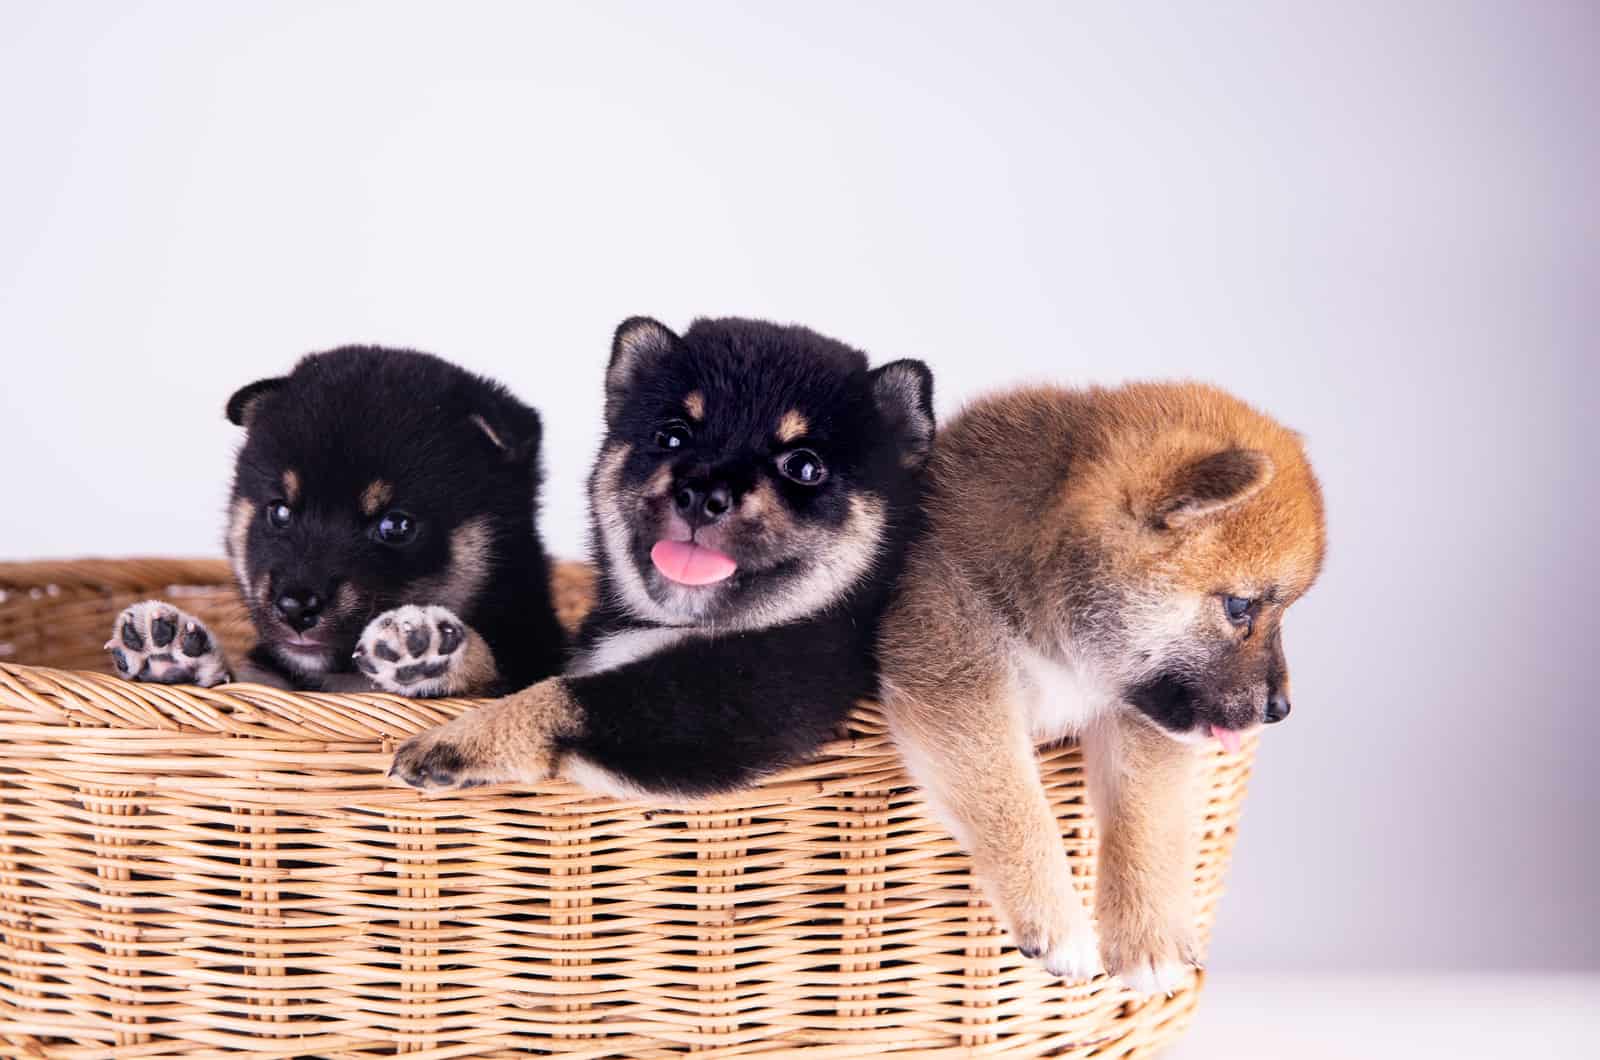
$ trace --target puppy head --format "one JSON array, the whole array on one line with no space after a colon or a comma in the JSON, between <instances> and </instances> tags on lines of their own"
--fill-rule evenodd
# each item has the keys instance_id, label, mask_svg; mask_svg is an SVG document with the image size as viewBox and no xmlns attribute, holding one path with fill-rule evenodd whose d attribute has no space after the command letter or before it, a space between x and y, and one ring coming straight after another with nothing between
<instances>
[{"instance_id":1,"label":"puppy head","mask_svg":"<svg viewBox=\"0 0 1600 1060\"><path fill-rule=\"evenodd\" d=\"M1289 680L1282 639L1284 612L1309 589L1319 572L1326 544L1321 492L1297 435L1234 398L1210 387L1183 385L1126 387L1106 432L1099 474L1087 476L1103 499L1089 528L1105 546L1111 578L1101 580L1099 613L1116 615L1108 642L1115 645L1126 700L1175 737L1235 745L1239 731L1283 719L1290 710Z\"/></svg>"},{"instance_id":2,"label":"puppy head","mask_svg":"<svg viewBox=\"0 0 1600 1060\"><path fill-rule=\"evenodd\" d=\"M349 347L303 358L289 376L258 381L236 391L227 404L228 419L248 430L236 466L225 547L264 648L289 670L306 676L347 668L356 640L367 622L381 611L415 600L441 604L467 617L491 574L504 535L532 534L540 425L537 415L500 387L427 354L367 347Z\"/></svg>"},{"instance_id":3,"label":"puppy head","mask_svg":"<svg viewBox=\"0 0 1600 1060\"><path fill-rule=\"evenodd\" d=\"M697 321L681 338L653 319L627 320L616 333L606 379L606 436L591 482L591 501L601 553L620 604L641 620L752 629L813 613L841 599L877 562L896 508L912 498L933 432L931 374L920 361L898 361L870 371L864 354L806 329L738 319Z\"/></svg>"}]
</instances>

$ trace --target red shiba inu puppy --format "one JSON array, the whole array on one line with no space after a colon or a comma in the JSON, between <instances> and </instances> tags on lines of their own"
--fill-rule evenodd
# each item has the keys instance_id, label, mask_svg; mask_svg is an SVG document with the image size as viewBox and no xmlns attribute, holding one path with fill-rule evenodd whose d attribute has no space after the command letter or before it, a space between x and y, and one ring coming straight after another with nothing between
<instances>
[{"instance_id":1,"label":"red shiba inu puppy","mask_svg":"<svg viewBox=\"0 0 1600 1060\"><path fill-rule=\"evenodd\" d=\"M1028 388L979 401L938 433L929 467L926 534L913 546L879 643L885 709L910 770L965 848L1019 949L1061 976L1086 979L1102 967L1142 993L1172 990L1199 956L1191 905L1190 776L1196 755L1207 745L1236 751L1243 733L1288 716L1291 701L1281 633L1284 611L1309 588L1321 568L1325 537L1321 492L1296 435L1227 393L1200 384L1141 384L1112 389ZM1096 907L1101 942L1071 882L1067 858L1036 769L1035 743L1070 736L1083 743L1100 840Z\"/></svg>"}]
</instances>

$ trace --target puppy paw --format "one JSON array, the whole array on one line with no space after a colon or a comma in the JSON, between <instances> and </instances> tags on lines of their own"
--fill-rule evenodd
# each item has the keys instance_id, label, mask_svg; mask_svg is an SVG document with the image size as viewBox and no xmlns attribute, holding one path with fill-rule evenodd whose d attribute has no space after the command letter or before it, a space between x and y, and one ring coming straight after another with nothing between
<instances>
[{"instance_id":1,"label":"puppy paw","mask_svg":"<svg viewBox=\"0 0 1600 1060\"><path fill-rule=\"evenodd\" d=\"M1102 971L1100 957L1093 927L1081 900L1068 887L1066 893L1032 911L1021 913L1013 918L1012 937L1019 951L1026 957L1039 960L1050 974L1071 982L1087 981Z\"/></svg>"},{"instance_id":2,"label":"puppy paw","mask_svg":"<svg viewBox=\"0 0 1600 1060\"><path fill-rule=\"evenodd\" d=\"M556 682L545 682L514 696L479 707L448 723L408 739L397 751L388 774L419 790L440 792L508 782L537 783L554 776L556 755L553 729L548 725L549 712L541 709L542 687Z\"/></svg>"},{"instance_id":3,"label":"puppy paw","mask_svg":"<svg viewBox=\"0 0 1600 1060\"><path fill-rule=\"evenodd\" d=\"M201 621L166 603L155 600L130 605L116 618L111 637L103 647L111 654L118 675L130 680L168 684L193 684L210 687L231 681L231 676L220 644Z\"/></svg>"},{"instance_id":4,"label":"puppy paw","mask_svg":"<svg viewBox=\"0 0 1600 1060\"><path fill-rule=\"evenodd\" d=\"M488 647L457 616L441 606L407 606L386 612L371 621L363 631L353 656L355 664L379 689L410 697L428 697L471 694L485 689L493 675L492 662L486 675L484 663Z\"/></svg>"},{"instance_id":5,"label":"puppy paw","mask_svg":"<svg viewBox=\"0 0 1600 1060\"><path fill-rule=\"evenodd\" d=\"M1186 982L1194 968L1200 967L1199 948L1191 932L1172 929L1127 930L1102 922L1105 970L1117 977L1130 991L1145 996L1172 993Z\"/></svg>"}]
</instances>

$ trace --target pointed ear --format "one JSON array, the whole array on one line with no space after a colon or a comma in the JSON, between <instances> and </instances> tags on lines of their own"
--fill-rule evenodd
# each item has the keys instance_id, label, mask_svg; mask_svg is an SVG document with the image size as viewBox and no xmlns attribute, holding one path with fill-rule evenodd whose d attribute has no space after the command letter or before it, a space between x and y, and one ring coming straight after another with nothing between
<instances>
[{"instance_id":1,"label":"pointed ear","mask_svg":"<svg viewBox=\"0 0 1600 1060\"><path fill-rule=\"evenodd\" d=\"M654 319L640 316L627 319L620 325L615 333L606 375L606 418L609 425L614 423L629 392L641 374L680 345L680 337Z\"/></svg>"},{"instance_id":2,"label":"pointed ear","mask_svg":"<svg viewBox=\"0 0 1600 1060\"><path fill-rule=\"evenodd\" d=\"M902 450L901 463L908 468L917 468L925 463L931 448L935 428L932 373L925 363L910 358L888 363L868 373L875 403L885 423L896 436Z\"/></svg>"},{"instance_id":3,"label":"pointed ear","mask_svg":"<svg viewBox=\"0 0 1600 1060\"><path fill-rule=\"evenodd\" d=\"M1228 449L1201 458L1181 467L1168 482L1150 517L1151 525L1161 529L1179 528L1204 517L1230 508L1246 500L1268 484L1274 472L1272 461L1263 451L1246 449Z\"/></svg>"},{"instance_id":4,"label":"pointed ear","mask_svg":"<svg viewBox=\"0 0 1600 1060\"><path fill-rule=\"evenodd\" d=\"M237 426L249 427L252 417L259 408L260 401L287 382L287 377L275 377L260 380L246 385L235 392L228 400L224 410L228 420Z\"/></svg>"},{"instance_id":5,"label":"pointed ear","mask_svg":"<svg viewBox=\"0 0 1600 1060\"><path fill-rule=\"evenodd\" d=\"M542 422L537 411L514 400L507 400L469 415L468 420L484 437L497 455L506 463L520 463L537 456L542 438Z\"/></svg>"}]
</instances>

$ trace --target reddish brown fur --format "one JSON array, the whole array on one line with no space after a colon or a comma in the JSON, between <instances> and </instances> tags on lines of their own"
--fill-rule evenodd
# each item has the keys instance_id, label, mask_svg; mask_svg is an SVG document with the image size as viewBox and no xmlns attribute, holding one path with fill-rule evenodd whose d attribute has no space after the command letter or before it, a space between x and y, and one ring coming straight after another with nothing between
<instances>
[{"instance_id":1,"label":"reddish brown fur","mask_svg":"<svg viewBox=\"0 0 1600 1060\"><path fill-rule=\"evenodd\" d=\"M1017 942L1062 975L1088 975L1095 965L1088 918L1067 887L1065 859L1032 762L1032 741L1076 732L1083 738L1103 837L1098 905L1105 966L1142 990L1169 989L1198 950L1189 913L1184 799L1195 751L1123 701L1143 665L1167 652L1205 671L1214 685L1247 693L1269 662L1283 610L1311 586L1326 547L1320 491L1296 435L1223 391L1201 384L1137 384L1115 389L1026 388L980 400L938 433L930 466L929 535L914 548L882 638L884 700L909 766L968 849ZM1260 600L1251 633L1229 625L1220 603L1227 594Z\"/></svg>"},{"instance_id":2,"label":"reddish brown fur","mask_svg":"<svg viewBox=\"0 0 1600 1060\"><path fill-rule=\"evenodd\" d=\"M1283 572L1288 601L1303 593L1319 572L1325 547L1321 493L1296 435L1227 393L1209 385L1140 383L1118 388L1071 389L1050 387L1020 389L981 399L939 431L930 465L929 519L949 550L1005 596L1037 605L1026 617L1039 629L1054 624L1063 579L1077 576L1058 562L1065 540L1091 538L1102 544L1105 576L1127 583L1169 579L1174 586L1210 593L1265 571ZM1162 539L1145 531L1177 468L1226 447L1258 449L1269 457L1275 470L1267 486L1223 520L1182 538Z\"/></svg>"}]
</instances>

